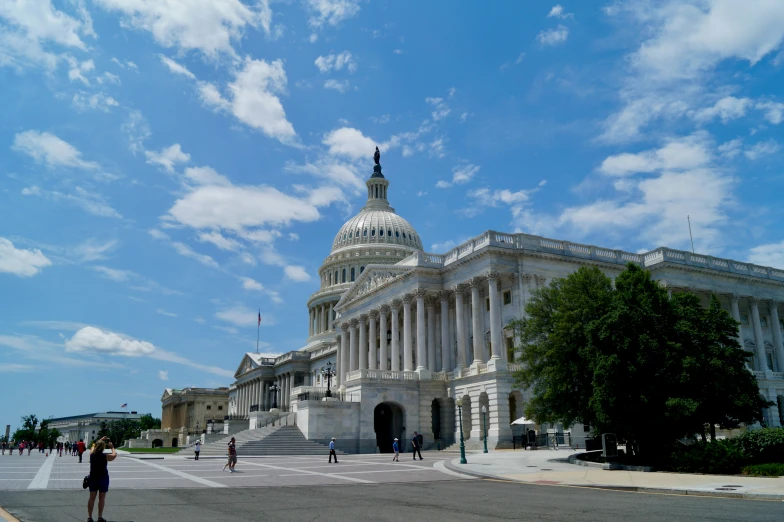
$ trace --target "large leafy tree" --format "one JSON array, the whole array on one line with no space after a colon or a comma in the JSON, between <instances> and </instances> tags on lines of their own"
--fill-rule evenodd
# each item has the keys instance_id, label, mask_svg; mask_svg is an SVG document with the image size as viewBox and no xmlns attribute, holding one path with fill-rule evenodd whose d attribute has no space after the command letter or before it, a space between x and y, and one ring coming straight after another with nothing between
<instances>
[{"instance_id":1,"label":"large leafy tree","mask_svg":"<svg viewBox=\"0 0 784 522\"><path fill-rule=\"evenodd\" d=\"M145 414L140 417L139 422L139 427L141 431L145 431L151 429L161 429L161 419L155 418L150 414Z\"/></svg>"},{"instance_id":2,"label":"large leafy tree","mask_svg":"<svg viewBox=\"0 0 784 522\"><path fill-rule=\"evenodd\" d=\"M593 425L601 432L613 432L625 440L631 452L653 458L671 442L680 437L705 433L705 426L719 425L728 429L760 419L762 407L769 403L760 398L756 381L744 365L746 355L736 341L737 323L720 306L715 296L707 309L690 293L679 294L669 299L666 291L643 269L632 263L615 279L615 285L596 268L581 268L566 278L554 280L549 286L535 291L526 306L526 318L511 323L522 343L522 369L517 374L518 382L532 390L532 398L526 407L526 416L541 422L559 422L569 426L577 421Z\"/></svg>"},{"instance_id":3,"label":"large leafy tree","mask_svg":"<svg viewBox=\"0 0 784 522\"><path fill-rule=\"evenodd\" d=\"M139 437L141 431L138 422L127 419L119 419L119 420L107 422L101 422L100 428L96 438L98 439L104 436L108 437L116 447L122 446L126 440Z\"/></svg>"}]
</instances>

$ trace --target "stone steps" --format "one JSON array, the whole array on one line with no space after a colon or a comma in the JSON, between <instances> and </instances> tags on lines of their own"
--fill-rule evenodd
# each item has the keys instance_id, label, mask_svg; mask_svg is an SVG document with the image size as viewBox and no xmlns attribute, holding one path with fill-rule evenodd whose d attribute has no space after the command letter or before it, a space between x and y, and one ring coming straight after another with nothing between
<instances>
[{"instance_id":1,"label":"stone steps","mask_svg":"<svg viewBox=\"0 0 784 522\"><path fill-rule=\"evenodd\" d=\"M266 456L289 455L328 455L329 451L328 446L314 441L307 440L300 430L296 426L288 425L245 430L234 435L238 456ZM227 455L227 446L232 436L228 436L212 443L202 445L200 457L217 456L223 457ZM187 454L193 452L193 447L182 449L180 453ZM342 451L336 450L337 455L345 455Z\"/></svg>"}]
</instances>

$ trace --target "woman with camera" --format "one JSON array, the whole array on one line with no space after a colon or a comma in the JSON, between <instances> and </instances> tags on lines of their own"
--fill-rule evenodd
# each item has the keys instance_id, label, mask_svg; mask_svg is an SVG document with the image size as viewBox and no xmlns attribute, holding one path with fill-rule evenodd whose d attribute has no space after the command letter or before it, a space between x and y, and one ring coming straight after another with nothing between
<instances>
[{"instance_id":1,"label":"woman with camera","mask_svg":"<svg viewBox=\"0 0 784 522\"><path fill-rule=\"evenodd\" d=\"M104 436L94 444L90 457L90 465L89 486L90 496L88 502L88 522L94 522L92 517L96 494L98 494L98 522L106 522L102 515L104 510L105 498L109 485L108 462L115 460L117 456L115 449L111 441ZM107 446L111 449L111 454L107 455L104 452Z\"/></svg>"}]
</instances>

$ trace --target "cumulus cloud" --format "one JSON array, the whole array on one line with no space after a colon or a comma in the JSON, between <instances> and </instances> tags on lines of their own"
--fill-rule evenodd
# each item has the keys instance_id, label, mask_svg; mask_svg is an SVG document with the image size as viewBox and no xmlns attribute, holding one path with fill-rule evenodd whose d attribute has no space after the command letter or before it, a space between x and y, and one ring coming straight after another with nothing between
<instances>
[{"instance_id":1,"label":"cumulus cloud","mask_svg":"<svg viewBox=\"0 0 784 522\"><path fill-rule=\"evenodd\" d=\"M340 53L316 57L315 64L321 73L327 73L333 71L339 71L345 68L348 72L353 74L357 68L357 64L351 53L348 51L344 51Z\"/></svg>"},{"instance_id":2,"label":"cumulus cloud","mask_svg":"<svg viewBox=\"0 0 784 522\"><path fill-rule=\"evenodd\" d=\"M687 169L700 167L706 165L712 160L711 145L705 133L696 133L688 137L670 139L660 148L633 154L625 153L608 157L602 163L598 170L605 175L614 176L626 176L630 174L652 172L659 170Z\"/></svg>"},{"instance_id":3,"label":"cumulus cloud","mask_svg":"<svg viewBox=\"0 0 784 522\"><path fill-rule=\"evenodd\" d=\"M561 19L570 18L574 17L573 13L566 13L563 8L560 4L556 4L556 5L552 7L547 16L549 18L553 17Z\"/></svg>"},{"instance_id":4,"label":"cumulus cloud","mask_svg":"<svg viewBox=\"0 0 784 522\"><path fill-rule=\"evenodd\" d=\"M296 265L288 265L284 267L284 271L286 278L299 282L306 282L310 280L311 276L309 275L304 267Z\"/></svg>"},{"instance_id":5,"label":"cumulus cloud","mask_svg":"<svg viewBox=\"0 0 784 522\"><path fill-rule=\"evenodd\" d=\"M227 251L236 251L241 249L242 245L236 240L226 237L219 232L215 231L210 231L208 232L203 232L199 234L198 239L201 242L210 243L222 250Z\"/></svg>"},{"instance_id":6,"label":"cumulus cloud","mask_svg":"<svg viewBox=\"0 0 784 522\"><path fill-rule=\"evenodd\" d=\"M325 89L335 90L341 93L345 93L349 89L350 85L348 80L341 81L334 79L329 79L325 81L324 86Z\"/></svg>"},{"instance_id":7,"label":"cumulus cloud","mask_svg":"<svg viewBox=\"0 0 784 522\"><path fill-rule=\"evenodd\" d=\"M435 110L430 114L434 121L438 121L444 118L450 114L451 110L447 105L443 99L439 97L429 97L425 99L426 103L433 106Z\"/></svg>"},{"instance_id":8,"label":"cumulus cloud","mask_svg":"<svg viewBox=\"0 0 784 522\"><path fill-rule=\"evenodd\" d=\"M116 107L120 105L119 102L112 97L102 93L95 93L91 94L84 91L81 91L73 95L71 102L73 107L78 111L83 112L89 110L99 110L107 113L112 107Z\"/></svg>"},{"instance_id":9,"label":"cumulus cloud","mask_svg":"<svg viewBox=\"0 0 784 522\"><path fill-rule=\"evenodd\" d=\"M65 343L66 352L90 352L103 354L129 356L151 355L157 349L154 345L146 341L142 341L123 335L93 327L89 326L80 329L69 339Z\"/></svg>"},{"instance_id":10,"label":"cumulus cloud","mask_svg":"<svg viewBox=\"0 0 784 522\"><path fill-rule=\"evenodd\" d=\"M325 25L330 25L335 26L346 19L356 16L360 12L359 0L303 0L311 14L308 23L314 29L318 29ZM315 34L311 37L311 42L316 41Z\"/></svg>"},{"instance_id":11,"label":"cumulus cloud","mask_svg":"<svg viewBox=\"0 0 784 522\"><path fill-rule=\"evenodd\" d=\"M784 241L780 241L780 242L765 244L754 247L750 249L750 254L748 258L748 261L755 264L765 266L769 266L784 270Z\"/></svg>"},{"instance_id":12,"label":"cumulus cloud","mask_svg":"<svg viewBox=\"0 0 784 522\"><path fill-rule=\"evenodd\" d=\"M764 116L767 121L773 125L777 125L784 121L784 103L769 101L756 103L755 108L764 112Z\"/></svg>"},{"instance_id":13,"label":"cumulus cloud","mask_svg":"<svg viewBox=\"0 0 784 522\"><path fill-rule=\"evenodd\" d=\"M180 144L176 143L158 152L146 150L145 155L147 159L147 163L162 166L167 172L173 172L176 164L190 162L190 154L183 152L181 148Z\"/></svg>"},{"instance_id":14,"label":"cumulus cloud","mask_svg":"<svg viewBox=\"0 0 784 522\"><path fill-rule=\"evenodd\" d=\"M193 50L198 51L209 57L215 57L220 54L236 55L231 42L241 40L247 29L263 29L268 35L272 16L268 0L261 0L248 5L240 0L212 0L205 2L198 0L182 0L178 2L135 0L95 0L98 5L108 10L117 11L125 15L123 24L140 30L148 31L159 45L184 51Z\"/></svg>"},{"instance_id":15,"label":"cumulus cloud","mask_svg":"<svg viewBox=\"0 0 784 522\"><path fill-rule=\"evenodd\" d=\"M731 120L740 118L745 116L747 109L752 105L752 101L748 98L737 98L733 96L728 96L719 100L711 107L701 109L695 112L694 116L697 121L702 122L707 122L717 117L721 119L722 123L726 123Z\"/></svg>"},{"instance_id":16,"label":"cumulus cloud","mask_svg":"<svg viewBox=\"0 0 784 522\"><path fill-rule=\"evenodd\" d=\"M451 182L449 181L439 180L436 184L436 188L447 188L457 184L465 184L472 180L475 175L479 172L480 168L479 166L471 164L464 165L460 165L453 168L453 174Z\"/></svg>"},{"instance_id":17,"label":"cumulus cloud","mask_svg":"<svg viewBox=\"0 0 784 522\"><path fill-rule=\"evenodd\" d=\"M241 277L240 279L242 283L243 288L247 290L264 291L264 286L260 283L252 278L246 277Z\"/></svg>"},{"instance_id":18,"label":"cumulus cloud","mask_svg":"<svg viewBox=\"0 0 784 522\"><path fill-rule=\"evenodd\" d=\"M222 95L215 85L205 82L200 82L199 89L202 100L206 105L220 111L228 112L245 124L261 131L267 136L275 138L284 143L293 143L296 135L293 125L286 119L285 111L278 95L285 92L287 77L281 60L270 62L263 60L257 60L246 57L234 73L234 81L228 84L226 96Z\"/></svg>"},{"instance_id":19,"label":"cumulus cloud","mask_svg":"<svg viewBox=\"0 0 784 522\"><path fill-rule=\"evenodd\" d=\"M557 28L541 31L536 38L538 42L541 46L553 46L561 44L567 40L569 33L568 28L559 24Z\"/></svg>"},{"instance_id":20,"label":"cumulus cloud","mask_svg":"<svg viewBox=\"0 0 784 522\"><path fill-rule=\"evenodd\" d=\"M162 370L158 370L158 376L161 381L168 381L169 379L168 375L168 371Z\"/></svg>"},{"instance_id":21,"label":"cumulus cloud","mask_svg":"<svg viewBox=\"0 0 784 522\"><path fill-rule=\"evenodd\" d=\"M15 135L12 147L15 151L26 154L38 162L51 167L66 167L90 169L96 169L100 166L96 163L82 160L82 153L75 147L51 133L32 130L28 130Z\"/></svg>"},{"instance_id":22,"label":"cumulus cloud","mask_svg":"<svg viewBox=\"0 0 784 522\"><path fill-rule=\"evenodd\" d=\"M22 277L29 277L35 275L46 267L51 266L51 262L39 249L24 249L16 248L10 240L0 237L0 273L7 273Z\"/></svg>"},{"instance_id":23,"label":"cumulus cloud","mask_svg":"<svg viewBox=\"0 0 784 522\"><path fill-rule=\"evenodd\" d=\"M184 66L173 60L164 55L158 55L162 62L172 73L184 76L192 80L196 80L196 76L189 70Z\"/></svg>"},{"instance_id":24,"label":"cumulus cloud","mask_svg":"<svg viewBox=\"0 0 784 522\"><path fill-rule=\"evenodd\" d=\"M744 150L744 154L748 159L753 161L765 156L773 154L780 150L779 144L773 140L766 140L768 141L759 142Z\"/></svg>"}]
</instances>

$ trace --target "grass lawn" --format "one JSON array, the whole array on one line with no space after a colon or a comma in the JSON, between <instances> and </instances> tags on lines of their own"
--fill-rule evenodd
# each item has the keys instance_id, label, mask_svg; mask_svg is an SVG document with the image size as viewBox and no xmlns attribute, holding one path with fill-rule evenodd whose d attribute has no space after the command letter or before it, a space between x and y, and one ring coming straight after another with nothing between
<instances>
[{"instance_id":1,"label":"grass lawn","mask_svg":"<svg viewBox=\"0 0 784 522\"><path fill-rule=\"evenodd\" d=\"M125 451L132 453L175 453L183 449L178 447L177 448L163 447L157 448L119 448Z\"/></svg>"},{"instance_id":2,"label":"grass lawn","mask_svg":"<svg viewBox=\"0 0 784 522\"><path fill-rule=\"evenodd\" d=\"M784 464L780 463L771 463L767 464L760 464L744 467L741 474L748 476L766 476L773 477L784 476Z\"/></svg>"}]
</instances>

